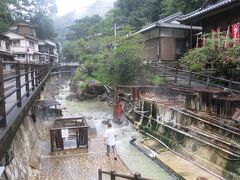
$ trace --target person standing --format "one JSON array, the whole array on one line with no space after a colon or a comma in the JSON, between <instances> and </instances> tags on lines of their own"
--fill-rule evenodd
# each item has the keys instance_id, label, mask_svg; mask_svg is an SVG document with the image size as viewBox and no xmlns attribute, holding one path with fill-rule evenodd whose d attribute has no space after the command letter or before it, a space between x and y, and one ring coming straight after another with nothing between
<instances>
[{"instance_id":1,"label":"person standing","mask_svg":"<svg viewBox=\"0 0 240 180\"><path fill-rule=\"evenodd\" d=\"M107 145L107 155L108 157L111 149L112 148L114 155L114 159L117 160L116 151L116 131L113 127L112 129L112 124L110 123L109 122L107 126L109 127L105 130L104 137L104 144Z\"/></svg>"}]
</instances>

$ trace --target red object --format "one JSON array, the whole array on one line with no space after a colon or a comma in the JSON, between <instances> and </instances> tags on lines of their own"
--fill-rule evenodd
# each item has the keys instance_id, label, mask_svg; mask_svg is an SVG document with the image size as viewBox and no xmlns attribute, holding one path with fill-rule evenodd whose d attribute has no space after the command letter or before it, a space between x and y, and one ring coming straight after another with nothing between
<instances>
[{"instance_id":1,"label":"red object","mask_svg":"<svg viewBox=\"0 0 240 180\"><path fill-rule=\"evenodd\" d=\"M197 34L196 44L196 48L200 47L199 46L198 40L198 36Z\"/></svg>"},{"instance_id":2,"label":"red object","mask_svg":"<svg viewBox=\"0 0 240 180\"><path fill-rule=\"evenodd\" d=\"M240 23L235 23L237 24L232 24L232 38L235 39L235 45L238 45L239 41L239 31Z\"/></svg>"},{"instance_id":3,"label":"red object","mask_svg":"<svg viewBox=\"0 0 240 180\"><path fill-rule=\"evenodd\" d=\"M202 41L202 47L206 46L205 45L205 36L203 36Z\"/></svg>"},{"instance_id":4,"label":"red object","mask_svg":"<svg viewBox=\"0 0 240 180\"><path fill-rule=\"evenodd\" d=\"M120 119L122 115L122 104L118 102L118 104L117 102L114 106L114 120L120 120Z\"/></svg>"},{"instance_id":5,"label":"red object","mask_svg":"<svg viewBox=\"0 0 240 180\"><path fill-rule=\"evenodd\" d=\"M225 48L228 48L229 46L228 40L229 38L230 27L229 25L227 31L226 35Z\"/></svg>"}]
</instances>

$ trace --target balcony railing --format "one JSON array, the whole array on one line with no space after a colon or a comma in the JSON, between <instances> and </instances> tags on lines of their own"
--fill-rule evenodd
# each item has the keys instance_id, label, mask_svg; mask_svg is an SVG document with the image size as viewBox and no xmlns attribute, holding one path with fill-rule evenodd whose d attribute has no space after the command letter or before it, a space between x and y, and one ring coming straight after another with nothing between
<instances>
[{"instance_id":1,"label":"balcony railing","mask_svg":"<svg viewBox=\"0 0 240 180\"><path fill-rule=\"evenodd\" d=\"M6 117L16 108L21 108L22 106L23 99L24 99L28 98L33 91L38 88L38 87L41 83L48 73L51 67L49 64L35 64L21 63L20 65L19 61L11 61L9 62L0 60L0 127L6 127L7 123L6 121ZM11 65L11 69L7 71L3 68L7 65Z\"/></svg>"}]
</instances>

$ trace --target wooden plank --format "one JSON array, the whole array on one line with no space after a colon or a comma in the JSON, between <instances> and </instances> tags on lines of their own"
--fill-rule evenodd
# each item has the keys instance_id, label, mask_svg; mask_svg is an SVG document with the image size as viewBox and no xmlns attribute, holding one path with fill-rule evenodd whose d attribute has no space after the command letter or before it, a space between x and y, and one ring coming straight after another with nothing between
<instances>
[{"instance_id":1,"label":"wooden plank","mask_svg":"<svg viewBox=\"0 0 240 180\"><path fill-rule=\"evenodd\" d=\"M161 60L176 60L176 42L175 38L170 38L164 37L163 39L163 36L160 40L160 49L161 55L160 53Z\"/></svg>"}]
</instances>

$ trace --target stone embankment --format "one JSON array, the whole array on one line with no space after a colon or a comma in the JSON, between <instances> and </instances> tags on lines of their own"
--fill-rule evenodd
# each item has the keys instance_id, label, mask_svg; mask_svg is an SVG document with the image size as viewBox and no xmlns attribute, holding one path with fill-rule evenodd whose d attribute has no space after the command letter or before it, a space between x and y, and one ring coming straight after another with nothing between
<instances>
[{"instance_id":1,"label":"stone embankment","mask_svg":"<svg viewBox=\"0 0 240 180\"><path fill-rule=\"evenodd\" d=\"M229 96L229 92L221 92L217 90L204 90L200 89L184 90L177 89L182 93L171 91L164 91L160 89L157 93L150 90L148 92L142 93L141 99L134 104L134 108L130 111L127 114L130 120L136 128L151 135L157 140L151 148L153 148L161 155L158 157L164 161L164 156L161 157L164 151L163 144L169 147L168 148L194 162L205 169L213 173L228 179L240 179L240 146L239 139L240 135L239 124L237 120L232 118L240 101L236 98ZM172 163L166 161L167 165Z\"/></svg>"},{"instance_id":2,"label":"stone embankment","mask_svg":"<svg viewBox=\"0 0 240 180\"><path fill-rule=\"evenodd\" d=\"M5 171L7 176L9 180L26 179L35 179L39 173L39 171L33 167L36 165L36 161L38 163L40 162L35 158L34 157L34 151L37 141L38 143L39 138L39 134L38 129L32 119L31 116L27 116L24 120L18 131L16 135L13 139L13 141L11 145L12 157L13 158L10 163L5 167Z\"/></svg>"}]
</instances>

